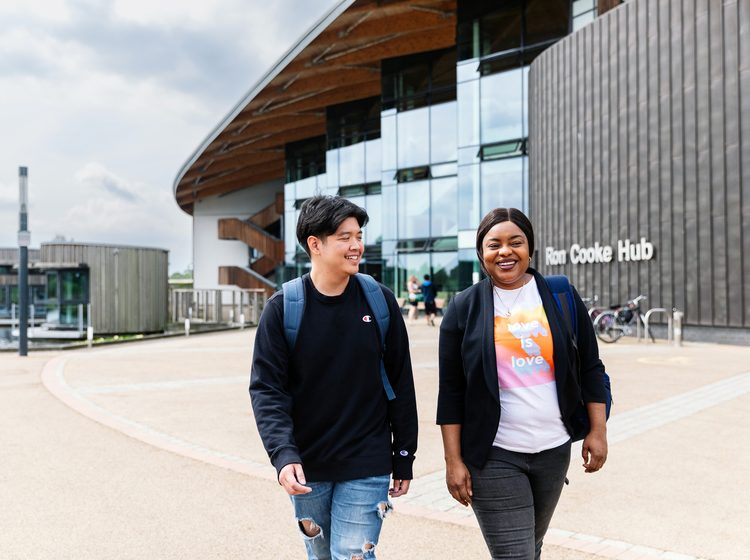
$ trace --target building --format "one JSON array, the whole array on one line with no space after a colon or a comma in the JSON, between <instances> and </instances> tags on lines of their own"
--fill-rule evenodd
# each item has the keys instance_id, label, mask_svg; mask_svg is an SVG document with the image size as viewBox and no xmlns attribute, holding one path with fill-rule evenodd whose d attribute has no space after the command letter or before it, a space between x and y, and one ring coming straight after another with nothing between
<instances>
[{"instance_id":1,"label":"building","mask_svg":"<svg viewBox=\"0 0 750 560\"><path fill-rule=\"evenodd\" d=\"M77 337L88 325L92 326L96 335L132 333L163 332L167 325L168 297L168 251L160 249L71 242L41 243L40 249L29 251L30 304L34 306L34 324L44 328L30 333L31 338L68 338L77 332ZM18 305L17 249L1 249L0 254L0 319L6 326L10 324L13 305Z\"/></svg>"},{"instance_id":2,"label":"building","mask_svg":"<svg viewBox=\"0 0 750 560\"><path fill-rule=\"evenodd\" d=\"M537 228L540 268L546 273L564 273L571 276L583 294L597 294L604 303L624 302L640 293L647 294L649 306L684 311L688 337L750 343L750 116L750 3L745 0L669 0L631 0L549 48L532 65L530 77L530 131L532 142L530 161L530 209Z\"/></svg>"},{"instance_id":3,"label":"building","mask_svg":"<svg viewBox=\"0 0 750 560\"><path fill-rule=\"evenodd\" d=\"M352 0L336 4L245 96L190 157L175 178L174 195L181 208L193 216L194 278L198 289L227 285L274 290L282 280L302 272L309 264L293 233L300 204L315 193L344 195L366 208L372 220L365 230L365 261L362 268L402 295L408 275L431 273L444 298L480 279L473 241L480 218L496 206L516 206L528 212L540 229L538 247L550 248L552 261L539 252L534 263L545 272L567 272L586 295L598 294L603 303L617 303L646 290L651 306L684 309L689 325L747 327L747 300L717 291L710 311L695 315L693 293L674 286L697 281L673 277L684 269L655 263L669 254L668 241L681 238L678 229L666 236L663 230L678 223L657 220L675 201L654 195L659 166L652 159L666 162L673 143L648 140L654 133L650 125L675 126L678 113L691 107L672 104L670 63L683 55L682 23L710 12L712 24L700 28L722 37L738 69L748 61L740 57L740 27L747 27L747 5L739 1L684 0L677 3L653 0L511 0L500 2L453 0L396 1ZM576 244L585 249L619 242L652 258L592 264L552 263ZM741 111L743 98L730 92L747 86L747 71L733 74L723 91L730 105L713 100L711 122ZM696 40L683 56L710 57L711 63L689 66L701 84L734 69L704 52L708 42ZM640 228L645 213L634 214L625 207L635 200L661 209L648 211L652 230ZM721 177L725 193L741 188L735 171ZM734 301L743 311L743 320L725 321L722 316ZM726 137L737 158L747 160L728 125ZM617 159L616 177L627 177L627 189L619 179L602 184ZM741 237L736 217L725 224L733 239ZM670 271L659 286L643 279ZM720 266L711 272L720 285L727 271ZM660 61L660 74L644 63L649 57ZM728 200L711 211L737 210ZM617 154L611 155L607 142L617 138ZM712 158L722 150L714 134ZM644 183L636 168L650 170ZM616 224L614 229L603 229L602 221ZM619 128L602 132L611 121ZM659 179L674 181L674 174Z\"/></svg>"}]
</instances>

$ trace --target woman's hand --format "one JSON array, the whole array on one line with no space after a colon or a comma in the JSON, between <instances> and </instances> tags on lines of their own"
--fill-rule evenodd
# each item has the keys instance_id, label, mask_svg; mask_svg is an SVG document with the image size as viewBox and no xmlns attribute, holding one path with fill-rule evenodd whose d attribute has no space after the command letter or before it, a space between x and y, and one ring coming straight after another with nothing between
<instances>
[{"instance_id":1,"label":"woman's hand","mask_svg":"<svg viewBox=\"0 0 750 560\"><path fill-rule=\"evenodd\" d=\"M459 459L446 461L446 481L447 487L452 497L464 506L470 506L473 494L471 476L463 461Z\"/></svg>"},{"instance_id":2,"label":"woman's hand","mask_svg":"<svg viewBox=\"0 0 750 560\"><path fill-rule=\"evenodd\" d=\"M600 470L606 461L608 453L608 447L606 435L606 430L599 429L595 430L592 429L583 441L582 448L583 467L586 473L591 473Z\"/></svg>"}]
</instances>

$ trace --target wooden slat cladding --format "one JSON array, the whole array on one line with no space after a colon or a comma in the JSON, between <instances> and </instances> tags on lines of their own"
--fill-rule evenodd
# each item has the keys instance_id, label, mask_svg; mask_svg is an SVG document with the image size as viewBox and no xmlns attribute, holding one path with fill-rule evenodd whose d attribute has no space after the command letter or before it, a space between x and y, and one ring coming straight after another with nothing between
<instances>
[{"instance_id":1,"label":"wooden slat cladding","mask_svg":"<svg viewBox=\"0 0 750 560\"><path fill-rule=\"evenodd\" d=\"M548 49L532 65L530 76L530 208L537 235L537 262L544 273L567 273L585 296L597 294L603 304L619 303L640 293L648 295L648 307L678 308L686 313L686 324L716 327L750 327L750 208L750 3L743 0L630 0ZM610 263L572 264L568 252L566 265L545 265L545 246L568 251L574 242L586 248L597 242L614 247L615 255ZM617 241L647 239L654 247L654 257L648 261L618 262Z\"/></svg>"},{"instance_id":2,"label":"wooden slat cladding","mask_svg":"<svg viewBox=\"0 0 750 560\"><path fill-rule=\"evenodd\" d=\"M71 243L55 243L41 245L41 260L48 263L61 262L75 262L87 265L89 270L89 298L92 314L92 325L96 334L159 332L166 328L168 305L168 252L160 249Z\"/></svg>"},{"instance_id":3,"label":"wooden slat cladding","mask_svg":"<svg viewBox=\"0 0 750 560\"><path fill-rule=\"evenodd\" d=\"M234 218L223 218L218 221L219 233L219 239L230 239L242 241L249 246L254 248L270 258L280 262L284 259L284 245L283 240L274 237L266 233L262 230L238 219Z\"/></svg>"},{"instance_id":4,"label":"wooden slat cladding","mask_svg":"<svg viewBox=\"0 0 750 560\"><path fill-rule=\"evenodd\" d=\"M382 59L455 46L456 0L422 0L415 2L406 0L383 3L366 0L357 0L345 9L259 91L230 122L223 123L223 128L209 144L202 148L196 160L183 172L175 186L175 198L183 210L190 213L196 200L253 186L269 180L283 177L283 151L272 155L262 150L283 149L286 143L325 133L325 110L327 106L381 94L380 63ZM270 162L278 163L269 171Z\"/></svg>"}]
</instances>

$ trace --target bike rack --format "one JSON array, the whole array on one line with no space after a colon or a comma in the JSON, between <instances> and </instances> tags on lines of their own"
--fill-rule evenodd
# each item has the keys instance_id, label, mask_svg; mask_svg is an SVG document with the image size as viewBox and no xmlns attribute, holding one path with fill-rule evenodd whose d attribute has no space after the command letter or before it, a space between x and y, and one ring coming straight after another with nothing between
<instances>
[{"instance_id":1,"label":"bike rack","mask_svg":"<svg viewBox=\"0 0 750 560\"><path fill-rule=\"evenodd\" d=\"M649 334L649 327L650 317L655 313L665 313L667 316L667 338L668 342L671 342L673 338L673 322L672 316L667 309L663 308L652 308L646 312L643 318L644 328L644 341L648 341L650 337Z\"/></svg>"}]
</instances>

